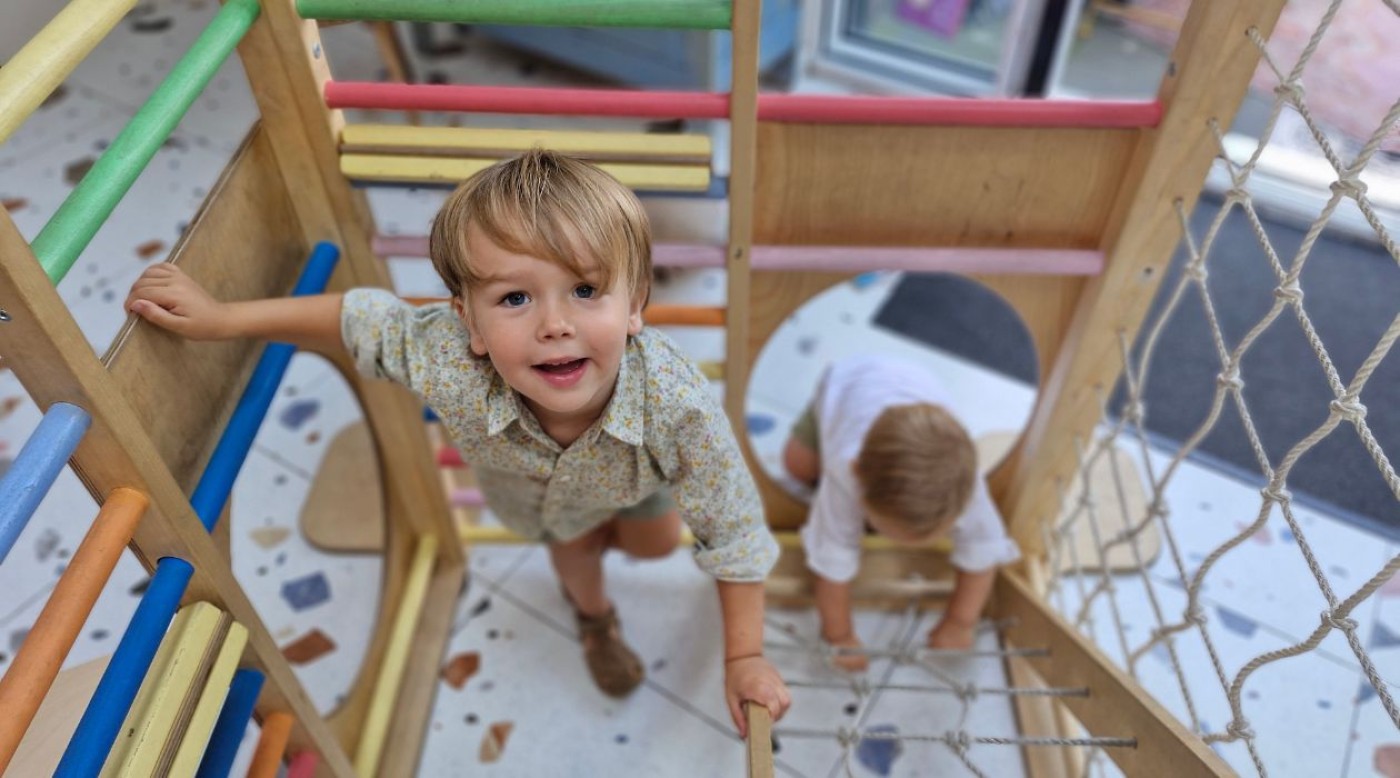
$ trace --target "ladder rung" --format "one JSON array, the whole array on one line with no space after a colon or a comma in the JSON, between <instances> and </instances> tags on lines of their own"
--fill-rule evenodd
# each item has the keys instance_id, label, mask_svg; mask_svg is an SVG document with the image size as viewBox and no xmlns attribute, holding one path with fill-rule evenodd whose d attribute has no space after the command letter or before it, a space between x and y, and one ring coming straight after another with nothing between
<instances>
[{"instance_id":1,"label":"ladder rung","mask_svg":"<svg viewBox=\"0 0 1400 778\"><path fill-rule=\"evenodd\" d=\"M367 182L455 185L496 162L489 159L446 159L439 157L346 154L341 156L341 170L349 179ZM710 170L708 166L622 163L604 163L597 166L615 177L624 185L637 190L664 192L706 192L710 185Z\"/></svg>"},{"instance_id":2,"label":"ladder rung","mask_svg":"<svg viewBox=\"0 0 1400 778\"><path fill-rule=\"evenodd\" d=\"M379 82L328 81L324 88L324 98L329 108L471 112L476 113L557 115L667 119L727 119L729 114L729 96L721 93L647 90L514 87L447 84L407 84Z\"/></svg>"},{"instance_id":3,"label":"ladder rung","mask_svg":"<svg viewBox=\"0 0 1400 778\"><path fill-rule=\"evenodd\" d=\"M342 132L341 153L378 154L394 154L497 159L512 156L539 147L594 161L709 164L712 151L709 136L697 134L674 134L532 130L405 126L399 125L348 125Z\"/></svg>"},{"instance_id":4,"label":"ladder rung","mask_svg":"<svg viewBox=\"0 0 1400 778\"><path fill-rule=\"evenodd\" d=\"M305 19L427 22L588 27L623 27L727 30L732 20L732 0L474 0L468 3L457 0L296 0L297 13Z\"/></svg>"}]
</instances>

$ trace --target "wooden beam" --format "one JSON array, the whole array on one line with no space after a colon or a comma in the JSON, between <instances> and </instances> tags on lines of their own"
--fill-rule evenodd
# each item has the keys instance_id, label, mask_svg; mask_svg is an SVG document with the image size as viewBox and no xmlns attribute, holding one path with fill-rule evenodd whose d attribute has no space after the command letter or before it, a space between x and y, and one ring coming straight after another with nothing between
<instances>
[{"instance_id":1,"label":"wooden beam","mask_svg":"<svg viewBox=\"0 0 1400 778\"><path fill-rule=\"evenodd\" d=\"M1025 554L1038 554L1043 544L1040 524L1053 519L1058 509L1057 492L1077 470L1076 441L1089 435L1100 419L1102 398L1110 394L1122 370L1120 338L1133 342L1182 234L1175 203L1191 213L1218 147L1210 122L1228 129L1256 67L1260 55L1245 33L1252 27L1268 38L1284 0L1241 0L1237 2L1193 2L1158 95L1166 113L1159 127L1144 132L1126 168L1125 183L1108 220L1100 245L1108 259L1106 272L1089 281L1052 372L1047 376L1021 450L1014 460L1002 504L1013 534Z\"/></svg>"},{"instance_id":2,"label":"wooden beam","mask_svg":"<svg viewBox=\"0 0 1400 778\"><path fill-rule=\"evenodd\" d=\"M1068 697L1060 698L1094 736L1136 738L1136 748L1105 748L1105 752L1127 776L1232 776L1236 774L1222 759L1141 688L1137 682L1113 664L1091 643L1045 604L1021 578L1002 569L998 576L989 614L994 618L1012 620L1004 633L1007 647L1048 649L1049 656L1027 658L1028 666L1052 688L1088 688L1091 694L1084 698Z\"/></svg>"},{"instance_id":3,"label":"wooden beam","mask_svg":"<svg viewBox=\"0 0 1400 778\"><path fill-rule=\"evenodd\" d=\"M743 436L748 378L750 366L750 254L754 238L754 210L756 201L758 54L760 34L760 0L733 0L731 38L731 86L729 110L730 143L728 236L726 250L727 300L725 409L737 434Z\"/></svg>"},{"instance_id":4,"label":"wooden beam","mask_svg":"<svg viewBox=\"0 0 1400 778\"><path fill-rule=\"evenodd\" d=\"M44 407L59 401L70 402L90 412L94 424L73 458L73 468L92 496L101 501L116 488L129 487L148 494L152 506L136 531L133 551L149 571L160 557L173 556L189 562L195 569L185 601L206 600L224 609L249 630L249 663L266 674L263 702L295 712L299 723L291 737L298 750L314 749L323 753L329 774L352 778L351 764L286 663L272 637L237 582L227 560L218 552L131 406L114 385L8 215L0 213L0 296L11 319L0 324L0 352L5 353L12 370L37 406Z\"/></svg>"}]
</instances>

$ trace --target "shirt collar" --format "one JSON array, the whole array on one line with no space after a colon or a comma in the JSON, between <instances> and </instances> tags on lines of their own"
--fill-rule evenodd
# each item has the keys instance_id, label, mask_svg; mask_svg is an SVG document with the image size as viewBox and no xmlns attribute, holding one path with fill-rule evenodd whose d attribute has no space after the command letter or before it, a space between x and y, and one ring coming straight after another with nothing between
<instances>
[{"instance_id":1,"label":"shirt collar","mask_svg":"<svg viewBox=\"0 0 1400 778\"><path fill-rule=\"evenodd\" d=\"M513 422L521 418L520 400L518 396L497 372L488 391L487 400L487 434L493 436L499 434Z\"/></svg>"}]
</instances>

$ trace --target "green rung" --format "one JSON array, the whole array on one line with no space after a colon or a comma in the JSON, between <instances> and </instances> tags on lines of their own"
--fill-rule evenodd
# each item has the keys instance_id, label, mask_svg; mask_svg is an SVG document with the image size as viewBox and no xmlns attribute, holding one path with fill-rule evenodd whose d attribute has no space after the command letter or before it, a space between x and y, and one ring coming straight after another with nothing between
<instances>
[{"instance_id":1,"label":"green rung","mask_svg":"<svg viewBox=\"0 0 1400 778\"><path fill-rule=\"evenodd\" d=\"M31 243L31 247L53 284L59 283L200 94L246 33L260 12L259 0L228 0L186 53L100 157Z\"/></svg>"},{"instance_id":2,"label":"green rung","mask_svg":"<svg viewBox=\"0 0 1400 778\"><path fill-rule=\"evenodd\" d=\"M396 21L598 27L730 29L732 16L732 0L296 0L297 12L306 19Z\"/></svg>"}]
</instances>

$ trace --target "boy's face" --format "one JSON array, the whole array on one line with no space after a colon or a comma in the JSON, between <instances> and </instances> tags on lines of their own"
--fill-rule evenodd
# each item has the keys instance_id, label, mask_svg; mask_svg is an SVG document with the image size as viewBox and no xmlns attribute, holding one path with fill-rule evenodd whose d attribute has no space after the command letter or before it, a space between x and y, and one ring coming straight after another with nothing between
<instances>
[{"instance_id":1,"label":"boy's face","mask_svg":"<svg viewBox=\"0 0 1400 778\"><path fill-rule=\"evenodd\" d=\"M612 394L628 336L642 331L641 302L632 300L626 279L615 277L612 289L602 289L596 262L585 262L583 279L553 262L503 250L473 227L468 229L467 242L474 270L483 282L466 291L467 307L460 298L452 304L470 332L471 350L479 356L487 356L509 385L521 394L542 424L590 421L600 416Z\"/></svg>"}]
</instances>

